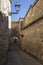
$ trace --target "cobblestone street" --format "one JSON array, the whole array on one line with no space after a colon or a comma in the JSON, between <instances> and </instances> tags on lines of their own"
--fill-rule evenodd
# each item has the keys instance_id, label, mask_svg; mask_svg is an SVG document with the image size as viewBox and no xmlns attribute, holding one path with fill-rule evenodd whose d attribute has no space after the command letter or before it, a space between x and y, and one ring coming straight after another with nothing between
<instances>
[{"instance_id":1,"label":"cobblestone street","mask_svg":"<svg viewBox=\"0 0 43 65\"><path fill-rule=\"evenodd\" d=\"M33 58L31 57L27 54L18 48L18 46L12 46L8 54L8 58L7 65L41 65L40 62L39 62Z\"/></svg>"}]
</instances>

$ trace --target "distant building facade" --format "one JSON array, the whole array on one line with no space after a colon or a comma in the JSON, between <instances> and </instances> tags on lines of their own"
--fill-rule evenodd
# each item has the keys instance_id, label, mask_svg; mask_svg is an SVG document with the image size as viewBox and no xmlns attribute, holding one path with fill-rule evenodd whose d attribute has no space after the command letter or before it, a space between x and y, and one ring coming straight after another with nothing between
<instances>
[{"instance_id":1,"label":"distant building facade","mask_svg":"<svg viewBox=\"0 0 43 65\"><path fill-rule=\"evenodd\" d=\"M11 33L12 37L16 37L17 36L18 38L19 32L19 22L17 21L12 21L11 26Z\"/></svg>"}]
</instances>

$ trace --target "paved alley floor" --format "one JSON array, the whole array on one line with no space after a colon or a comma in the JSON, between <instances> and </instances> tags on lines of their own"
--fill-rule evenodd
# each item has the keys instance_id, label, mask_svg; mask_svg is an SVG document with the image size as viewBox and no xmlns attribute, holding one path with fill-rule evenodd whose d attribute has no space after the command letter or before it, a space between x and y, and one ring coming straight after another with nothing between
<instances>
[{"instance_id":1,"label":"paved alley floor","mask_svg":"<svg viewBox=\"0 0 43 65\"><path fill-rule=\"evenodd\" d=\"M42 64L33 58L31 57L27 54L21 50L16 46L12 46L8 54L8 58L7 65L42 65Z\"/></svg>"}]
</instances>

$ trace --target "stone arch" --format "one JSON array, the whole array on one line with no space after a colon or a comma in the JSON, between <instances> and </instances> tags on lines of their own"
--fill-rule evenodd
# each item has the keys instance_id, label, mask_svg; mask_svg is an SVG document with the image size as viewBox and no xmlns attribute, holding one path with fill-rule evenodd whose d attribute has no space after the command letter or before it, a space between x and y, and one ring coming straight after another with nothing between
<instances>
[{"instance_id":1,"label":"stone arch","mask_svg":"<svg viewBox=\"0 0 43 65\"><path fill-rule=\"evenodd\" d=\"M13 44L15 45L19 45L19 38L17 37L13 37Z\"/></svg>"}]
</instances>

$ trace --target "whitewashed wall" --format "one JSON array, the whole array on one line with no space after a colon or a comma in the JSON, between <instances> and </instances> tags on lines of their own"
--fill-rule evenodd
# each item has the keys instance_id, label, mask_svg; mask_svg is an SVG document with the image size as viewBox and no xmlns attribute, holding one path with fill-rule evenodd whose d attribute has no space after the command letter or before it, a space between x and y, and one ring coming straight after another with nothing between
<instances>
[{"instance_id":1,"label":"whitewashed wall","mask_svg":"<svg viewBox=\"0 0 43 65\"><path fill-rule=\"evenodd\" d=\"M9 12L11 12L11 5L10 0L2 0L4 1L0 0L0 11L6 15L7 17L8 15L8 28L11 29L11 16L9 16Z\"/></svg>"},{"instance_id":2,"label":"whitewashed wall","mask_svg":"<svg viewBox=\"0 0 43 65\"><path fill-rule=\"evenodd\" d=\"M1 9L1 0L0 1L0 11Z\"/></svg>"}]
</instances>

